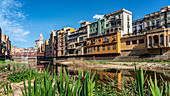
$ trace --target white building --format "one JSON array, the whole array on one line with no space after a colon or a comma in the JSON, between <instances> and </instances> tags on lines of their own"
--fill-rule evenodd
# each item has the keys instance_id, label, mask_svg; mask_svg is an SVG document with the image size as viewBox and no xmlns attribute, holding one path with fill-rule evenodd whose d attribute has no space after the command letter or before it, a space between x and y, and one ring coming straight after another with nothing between
<instances>
[{"instance_id":1,"label":"white building","mask_svg":"<svg viewBox=\"0 0 170 96\"><path fill-rule=\"evenodd\" d=\"M35 49L38 49L42 46L40 45L43 44L43 35L41 33L39 36L39 40L35 40Z\"/></svg>"}]
</instances>

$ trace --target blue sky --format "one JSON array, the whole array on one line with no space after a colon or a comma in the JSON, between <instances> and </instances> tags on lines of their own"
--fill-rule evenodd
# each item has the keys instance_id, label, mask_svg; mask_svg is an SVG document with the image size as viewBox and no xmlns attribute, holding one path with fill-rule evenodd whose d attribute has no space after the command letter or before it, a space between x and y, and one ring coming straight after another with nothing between
<instances>
[{"instance_id":1,"label":"blue sky","mask_svg":"<svg viewBox=\"0 0 170 96\"><path fill-rule=\"evenodd\" d=\"M89 21L93 22L96 18L92 18L95 16L97 17L103 15L119 10L123 8L128 9L126 10L132 11L133 15L133 20L135 20L143 17L147 14L155 12L160 10L160 8L165 6L170 5L170 1L168 0L114 0L0 0L0 26L2 29L3 33L9 35L11 42L12 40L12 45L20 47L34 47L34 41L38 39L39 34L42 33L44 37L44 40L49 39L50 32L53 30L57 30L62 28L65 27L71 27L76 28L76 29L80 27L80 21Z\"/></svg>"}]
</instances>

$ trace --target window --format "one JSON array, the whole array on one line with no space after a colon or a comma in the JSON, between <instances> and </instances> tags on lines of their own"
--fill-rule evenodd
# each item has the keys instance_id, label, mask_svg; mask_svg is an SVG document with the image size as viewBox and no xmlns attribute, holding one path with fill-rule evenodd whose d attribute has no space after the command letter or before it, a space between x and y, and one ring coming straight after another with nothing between
<instances>
[{"instance_id":1,"label":"window","mask_svg":"<svg viewBox=\"0 0 170 96\"><path fill-rule=\"evenodd\" d=\"M109 33L109 30L107 30L107 33Z\"/></svg>"},{"instance_id":2,"label":"window","mask_svg":"<svg viewBox=\"0 0 170 96\"><path fill-rule=\"evenodd\" d=\"M117 40L116 39L116 36L113 36L113 41Z\"/></svg>"},{"instance_id":3,"label":"window","mask_svg":"<svg viewBox=\"0 0 170 96\"><path fill-rule=\"evenodd\" d=\"M144 43L144 39L139 39L139 44L143 44Z\"/></svg>"},{"instance_id":4,"label":"window","mask_svg":"<svg viewBox=\"0 0 170 96\"><path fill-rule=\"evenodd\" d=\"M128 22L130 19L128 14L127 17Z\"/></svg>"},{"instance_id":5,"label":"window","mask_svg":"<svg viewBox=\"0 0 170 96\"><path fill-rule=\"evenodd\" d=\"M119 19L121 18L120 15L121 14L118 15Z\"/></svg>"},{"instance_id":6,"label":"window","mask_svg":"<svg viewBox=\"0 0 170 96\"><path fill-rule=\"evenodd\" d=\"M109 27L109 24L106 24L106 27Z\"/></svg>"},{"instance_id":7,"label":"window","mask_svg":"<svg viewBox=\"0 0 170 96\"><path fill-rule=\"evenodd\" d=\"M112 26L115 27L116 27L116 22L112 23Z\"/></svg>"},{"instance_id":8,"label":"window","mask_svg":"<svg viewBox=\"0 0 170 96\"><path fill-rule=\"evenodd\" d=\"M111 32L113 32L113 29L111 29Z\"/></svg>"},{"instance_id":9,"label":"window","mask_svg":"<svg viewBox=\"0 0 170 96\"><path fill-rule=\"evenodd\" d=\"M92 46L91 48L91 54L93 51Z\"/></svg>"},{"instance_id":10,"label":"window","mask_svg":"<svg viewBox=\"0 0 170 96\"><path fill-rule=\"evenodd\" d=\"M115 20L115 16L114 15L111 19L111 20Z\"/></svg>"},{"instance_id":11,"label":"window","mask_svg":"<svg viewBox=\"0 0 170 96\"><path fill-rule=\"evenodd\" d=\"M110 50L110 45L108 45L107 48L107 50Z\"/></svg>"},{"instance_id":12,"label":"window","mask_svg":"<svg viewBox=\"0 0 170 96\"><path fill-rule=\"evenodd\" d=\"M88 48L88 54L90 52L90 48Z\"/></svg>"},{"instance_id":13,"label":"window","mask_svg":"<svg viewBox=\"0 0 170 96\"><path fill-rule=\"evenodd\" d=\"M152 24L153 27L155 25L155 21L153 19Z\"/></svg>"},{"instance_id":14,"label":"window","mask_svg":"<svg viewBox=\"0 0 170 96\"><path fill-rule=\"evenodd\" d=\"M157 19L156 22L156 24L159 24L159 19Z\"/></svg>"},{"instance_id":15,"label":"window","mask_svg":"<svg viewBox=\"0 0 170 96\"><path fill-rule=\"evenodd\" d=\"M89 41L87 41L87 45L89 45Z\"/></svg>"},{"instance_id":16,"label":"window","mask_svg":"<svg viewBox=\"0 0 170 96\"><path fill-rule=\"evenodd\" d=\"M84 48L84 53L87 53L87 48Z\"/></svg>"},{"instance_id":17,"label":"window","mask_svg":"<svg viewBox=\"0 0 170 96\"><path fill-rule=\"evenodd\" d=\"M101 39L98 39L98 42L101 42Z\"/></svg>"},{"instance_id":18,"label":"window","mask_svg":"<svg viewBox=\"0 0 170 96\"><path fill-rule=\"evenodd\" d=\"M159 40L158 35L156 35L152 38L154 38L154 44L158 44L159 42Z\"/></svg>"},{"instance_id":19,"label":"window","mask_svg":"<svg viewBox=\"0 0 170 96\"><path fill-rule=\"evenodd\" d=\"M100 46L97 46L97 51L100 51Z\"/></svg>"},{"instance_id":20,"label":"window","mask_svg":"<svg viewBox=\"0 0 170 96\"><path fill-rule=\"evenodd\" d=\"M148 28L150 25L148 20L147 25Z\"/></svg>"},{"instance_id":21,"label":"window","mask_svg":"<svg viewBox=\"0 0 170 96\"><path fill-rule=\"evenodd\" d=\"M105 45L103 45L103 51L105 51Z\"/></svg>"},{"instance_id":22,"label":"window","mask_svg":"<svg viewBox=\"0 0 170 96\"><path fill-rule=\"evenodd\" d=\"M109 37L104 37L104 41L109 41Z\"/></svg>"},{"instance_id":23,"label":"window","mask_svg":"<svg viewBox=\"0 0 170 96\"><path fill-rule=\"evenodd\" d=\"M117 26L121 26L121 21L118 21L117 24Z\"/></svg>"},{"instance_id":24,"label":"window","mask_svg":"<svg viewBox=\"0 0 170 96\"><path fill-rule=\"evenodd\" d=\"M93 51L95 51L95 47L93 47Z\"/></svg>"},{"instance_id":25,"label":"window","mask_svg":"<svg viewBox=\"0 0 170 96\"><path fill-rule=\"evenodd\" d=\"M163 44L164 44L164 35L162 33L160 36L160 43Z\"/></svg>"},{"instance_id":26,"label":"window","mask_svg":"<svg viewBox=\"0 0 170 96\"><path fill-rule=\"evenodd\" d=\"M91 40L91 44L95 44L95 40Z\"/></svg>"},{"instance_id":27,"label":"window","mask_svg":"<svg viewBox=\"0 0 170 96\"><path fill-rule=\"evenodd\" d=\"M126 41L126 45L130 45L130 41Z\"/></svg>"},{"instance_id":28,"label":"window","mask_svg":"<svg viewBox=\"0 0 170 96\"><path fill-rule=\"evenodd\" d=\"M152 42L152 38L153 37L149 36L149 43L151 46Z\"/></svg>"},{"instance_id":29,"label":"window","mask_svg":"<svg viewBox=\"0 0 170 96\"><path fill-rule=\"evenodd\" d=\"M137 44L137 40L132 40L132 44Z\"/></svg>"},{"instance_id":30,"label":"window","mask_svg":"<svg viewBox=\"0 0 170 96\"><path fill-rule=\"evenodd\" d=\"M113 50L116 50L116 44L113 44Z\"/></svg>"}]
</instances>

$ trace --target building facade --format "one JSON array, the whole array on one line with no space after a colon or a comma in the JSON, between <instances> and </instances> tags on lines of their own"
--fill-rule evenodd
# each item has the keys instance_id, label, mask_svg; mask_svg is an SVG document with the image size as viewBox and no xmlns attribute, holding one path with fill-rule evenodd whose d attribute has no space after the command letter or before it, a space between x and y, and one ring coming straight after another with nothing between
<instances>
[{"instance_id":1,"label":"building facade","mask_svg":"<svg viewBox=\"0 0 170 96\"><path fill-rule=\"evenodd\" d=\"M9 36L8 36L4 34L2 34L2 31L0 27L0 57L5 57L10 58L11 48L11 41L9 40Z\"/></svg>"},{"instance_id":2,"label":"building facade","mask_svg":"<svg viewBox=\"0 0 170 96\"><path fill-rule=\"evenodd\" d=\"M40 53L41 49L41 45L44 43L43 39L43 35L41 33L39 36L39 40L35 40L35 49L37 49Z\"/></svg>"},{"instance_id":3,"label":"building facade","mask_svg":"<svg viewBox=\"0 0 170 96\"><path fill-rule=\"evenodd\" d=\"M37 51L38 50L32 47L28 48L19 48L15 46L13 49L13 52L11 53L12 59L16 62L27 63L31 64L35 64L36 66L37 62L37 56L44 56L44 53L41 53Z\"/></svg>"},{"instance_id":4,"label":"building facade","mask_svg":"<svg viewBox=\"0 0 170 96\"><path fill-rule=\"evenodd\" d=\"M134 21L132 21L132 12L129 11L125 9L123 9L104 15L104 19L99 19L94 22L85 22L81 23L81 27L76 30L76 29L68 27L56 31L56 36L54 36L54 42L53 40L54 45L53 50L54 48L54 54L56 54L56 57L75 56L91 56L106 55L106 54L126 56L133 55L146 55L150 54L153 55L157 55L170 54L170 5L161 8L160 11L145 15L144 18L139 19Z\"/></svg>"},{"instance_id":5,"label":"building facade","mask_svg":"<svg viewBox=\"0 0 170 96\"><path fill-rule=\"evenodd\" d=\"M133 22L133 30L132 34L127 35L122 38L121 39L122 45L121 50L122 48L122 53L121 55L125 56L130 55L134 55L151 54L160 55L165 54L169 54L170 52L169 53L170 48L169 44L170 36L170 6L165 6L160 9L160 11L156 12L147 15L146 14L144 18L134 21Z\"/></svg>"},{"instance_id":6,"label":"building facade","mask_svg":"<svg viewBox=\"0 0 170 96\"><path fill-rule=\"evenodd\" d=\"M89 36L89 24L91 24L91 22L83 22L82 24L81 22L81 27L79 29L72 32L69 32L68 35L68 49L69 53L68 56L76 56L83 55L84 53L84 47L86 44L87 39Z\"/></svg>"},{"instance_id":7,"label":"building facade","mask_svg":"<svg viewBox=\"0 0 170 96\"><path fill-rule=\"evenodd\" d=\"M67 56L69 52L68 51L68 42L69 44L68 40L68 36L70 32L71 33L75 31L75 29L70 27L65 27L67 28L64 28L60 30L59 30L56 32L57 36L58 37L55 37L57 41L56 42L56 52L57 56L61 57L62 56Z\"/></svg>"}]
</instances>

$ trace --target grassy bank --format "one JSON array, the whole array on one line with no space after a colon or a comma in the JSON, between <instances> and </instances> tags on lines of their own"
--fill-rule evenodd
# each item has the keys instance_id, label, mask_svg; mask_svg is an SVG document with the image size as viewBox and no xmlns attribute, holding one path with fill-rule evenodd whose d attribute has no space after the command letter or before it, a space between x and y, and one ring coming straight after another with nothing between
<instances>
[{"instance_id":1,"label":"grassy bank","mask_svg":"<svg viewBox=\"0 0 170 96\"><path fill-rule=\"evenodd\" d=\"M170 63L170 61L156 60L150 60L152 61L147 60L135 61L115 61L111 60L113 61L109 60L110 61L106 60L85 60L87 61L83 61L83 62L91 64L108 64L110 62L128 62L139 63L143 62L150 63Z\"/></svg>"},{"instance_id":2,"label":"grassy bank","mask_svg":"<svg viewBox=\"0 0 170 96\"><path fill-rule=\"evenodd\" d=\"M8 64L12 66L21 65L29 65L29 63L24 63L11 61L0 61L0 66L8 65Z\"/></svg>"},{"instance_id":3,"label":"grassy bank","mask_svg":"<svg viewBox=\"0 0 170 96\"><path fill-rule=\"evenodd\" d=\"M39 72L38 70L34 70L23 66L18 72L18 70L14 68L11 70L11 74L8 75L8 83L4 81L3 93L4 95L8 95L12 94L15 95L11 86L12 81L13 82L23 82L23 86L20 91L21 92L23 96L132 96L162 96L170 96L170 86L168 80L164 80L161 76L156 74L155 72L155 76L152 77L147 75L145 71L144 72L141 67L137 70L135 67L134 73L136 74L136 79L124 78L122 78L120 88L118 88L117 82L117 78L110 79L108 78L106 79L110 81L106 83L104 82L98 82L98 75L94 74L91 74L91 71L86 72L82 78L83 72L79 70L78 76L76 79L72 78L67 72L65 69L60 68L60 70L59 74L51 73L50 73L48 69L43 71L44 72Z\"/></svg>"}]
</instances>

